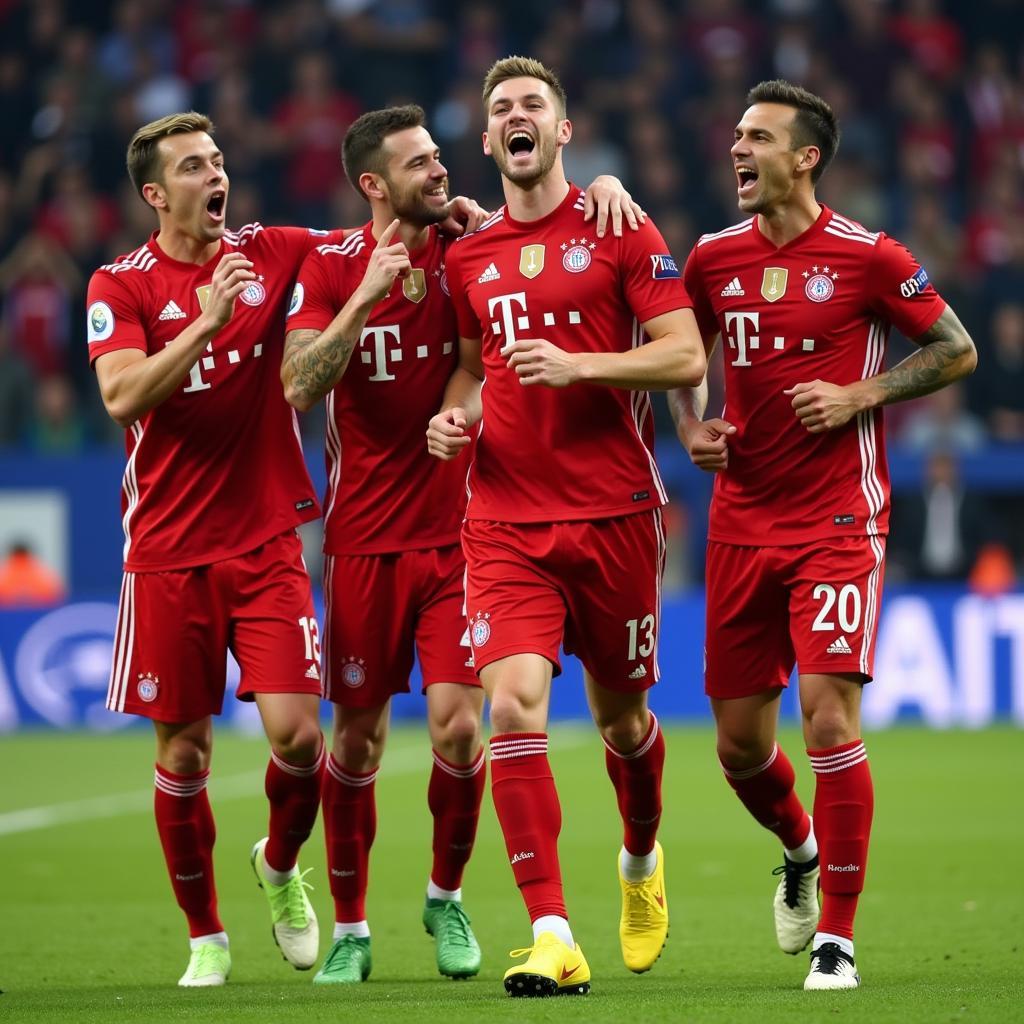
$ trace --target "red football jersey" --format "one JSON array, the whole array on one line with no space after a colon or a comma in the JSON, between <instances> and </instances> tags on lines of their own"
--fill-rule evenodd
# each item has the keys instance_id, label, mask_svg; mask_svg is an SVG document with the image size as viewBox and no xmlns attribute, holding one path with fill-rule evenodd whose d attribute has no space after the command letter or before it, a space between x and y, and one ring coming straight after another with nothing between
<instances>
[{"instance_id":1,"label":"red football jersey","mask_svg":"<svg viewBox=\"0 0 1024 1024\"><path fill-rule=\"evenodd\" d=\"M465 505L465 467L456 461L444 463L428 455L425 434L429 419L439 410L446 385L458 362L457 329L445 278L445 241L433 227L427 245L410 254L413 270L407 278L395 282L389 295L374 307L342 378L327 397L328 424L326 442L328 488L325 500L324 550L332 555L376 554L457 544ZM361 282L376 243L369 224L340 244L322 244L310 253L301 268L288 315L287 330L327 328Z\"/></svg>"},{"instance_id":2,"label":"red football jersey","mask_svg":"<svg viewBox=\"0 0 1024 1024\"><path fill-rule=\"evenodd\" d=\"M135 348L150 354L160 351L200 314L216 266L225 252L239 250L252 260L257 277L236 301L232 319L218 332L175 393L129 427L125 438L128 458L122 491L125 569L132 571L160 571L207 564L252 550L270 538L320 514L302 454L297 419L284 399L280 371L288 298L305 254L327 234L300 228L264 228L256 222L224 236L218 254L203 266L173 260L156 244L156 232L144 246L93 273L88 292L88 337L90 362L110 351Z\"/></svg>"},{"instance_id":3,"label":"red football jersey","mask_svg":"<svg viewBox=\"0 0 1024 1024\"><path fill-rule=\"evenodd\" d=\"M729 467L716 475L710 518L709 538L733 544L787 545L844 534L883 535L888 532L889 488L881 407L859 414L841 429L812 435L800 423L784 390L817 379L841 385L873 376L883 370L886 340L892 325L913 338L934 324L946 306L906 247L823 207L819 218L805 233L778 249L759 230L756 217L698 240L688 259L683 276L703 335L721 334L725 365L726 407L721 415L738 429L729 439Z\"/></svg>"},{"instance_id":4,"label":"red football jersey","mask_svg":"<svg viewBox=\"0 0 1024 1024\"><path fill-rule=\"evenodd\" d=\"M503 207L477 231L460 239L449 248L447 272L461 337L481 339L484 368L483 417L469 479L468 518L512 522L542 522L595 519L642 511L665 503L667 497L653 455L654 428L649 393L580 383L565 389L521 385L515 372L508 368L504 347L518 339L543 338L568 352L625 352L646 342L641 323L666 312L691 306L665 242L650 220L638 231L597 239L583 217L583 191L572 185L564 201L551 214L532 222L516 222Z\"/></svg>"}]
</instances>

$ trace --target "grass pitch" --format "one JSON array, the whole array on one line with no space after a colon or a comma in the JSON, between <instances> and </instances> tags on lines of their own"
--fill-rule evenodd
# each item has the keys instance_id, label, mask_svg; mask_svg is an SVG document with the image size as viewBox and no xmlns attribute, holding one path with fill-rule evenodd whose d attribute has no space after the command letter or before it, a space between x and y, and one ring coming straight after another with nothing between
<instances>
[{"instance_id":1,"label":"grass pitch","mask_svg":"<svg viewBox=\"0 0 1024 1024\"><path fill-rule=\"evenodd\" d=\"M430 762L425 731L396 729L377 785L379 818L367 912L373 933L374 974L363 986L319 989L283 961L270 939L267 909L247 864L251 844L265 832L264 743L226 733L218 736L210 790L219 829L216 859L222 914L232 942L233 975L224 989L182 990L174 985L187 960L186 933L166 879L151 815L152 741L146 732L109 736L37 734L0 739L0 1020L97 1022L198 1020L214 1022L424 1021L469 1022L560 1020L642 1022L987 1021L1024 1021L1024 733L1005 727L970 733L897 729L867 738L876 788L876 813L867 889L858 916L858 964L864 983L855 993L803 993L808 956L787 957L775 948L771 909L779 852L772 837L757 828L721 779L707 727L669 730L663 831L672 926L666 951L650 974L634 977L622 966L617 942L618 898L615 861L621 834L600 742L592 730L563 726L552 730L552 758L563 804L561 854L572 923L593 971L593 992L586 999L510 1000L500 987L509 949L529 943L529 926L508 867L488 795L475 853L464 883L465 902L485 954L481 976L465 983L439 978L420 918L429 859L429 817L424 798ZM332 916L319 826L305 853L326 951ZM801 794L810 799L811 779L797 734L782 738L798 768Z\"/></svg>"}]
</instances>

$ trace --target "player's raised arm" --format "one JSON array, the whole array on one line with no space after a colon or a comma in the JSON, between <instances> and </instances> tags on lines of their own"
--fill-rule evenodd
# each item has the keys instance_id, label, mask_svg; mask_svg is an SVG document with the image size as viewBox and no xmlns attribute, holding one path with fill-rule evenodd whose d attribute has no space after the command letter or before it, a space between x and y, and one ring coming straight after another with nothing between
<instances>
[{"instance_id":1,"label":"player's raised arm","mask_svg":"<svg viewBox=\"0 0 1024 1024\"><path fill-rule=\"evenodd\" d=\"M363 279L352 295L325 330L298 329L287 332L281 375L286 401L304 413L329 392L341 378L374 306L389 293L396 278L408 274L411 265L406 245L392 240L401 223L396 217L383 232L369 260Z\"/></svg>"},{"instance_id":2,"label":"player's raised arm","mask_svg":"<svg viewBox=\"0 0 1024 1024\"><path fill-rule=\"evenodd\" d=\"M443 461L448 461L458 456L471 442L470 428L478 422L482 415L481 389L484 376L481 339L459 338L459 364L447 384L440 412L430 419L426 433L428 452Z\"/></svg>"},{"instance_id":3,"label":"player's raised arm","mask_svg":"<svg viewBox=\"0 0 1024 1024\"><path fill-rule=\"evenodd\" d=\"M209 301L201 315L162 350L147 355L140 349L123 349L105 353L96 359L95 366L102 399L110 416L120 426L126 428L167 399L182 382L214 336L231 319L235 300L255 278L252 262L239 252L230 252L223 256L213 274Z\"/></svg>"},{"instance_id":4,"label":"player's raised arm","mask_svg":"<svg viewBox=\"0 0 1024 1024\"><path fill-rule=\"evenodd\" d=\"M684 308L667 312L642 323L650 340L642 346L622 352L566 352L544 339L520 339L503 351L508 355L508 368L516 372L523 386L540 384L556 388L583 382L634 390L665 390L681 387L697 387L706 372L706 357L695 319L690 309Z\"/></svg>"},{"instance_id":5,"label":"player's raised arm","mask_svg":"<svg viewBox=\"0 0 1024 1024\"><path fill-rule=\"evenodd\" d=\"M937 321L912 340L921 347L893 368L870 378L843 386L820 380L799 383L784 392L791 397L794 410L804 427L812 434L840 428L859 412L880 406L924 396L940 389L973 372L977 363L977 352L973 341L954 311L947 305Z\"/></svg>"}]
</instances>

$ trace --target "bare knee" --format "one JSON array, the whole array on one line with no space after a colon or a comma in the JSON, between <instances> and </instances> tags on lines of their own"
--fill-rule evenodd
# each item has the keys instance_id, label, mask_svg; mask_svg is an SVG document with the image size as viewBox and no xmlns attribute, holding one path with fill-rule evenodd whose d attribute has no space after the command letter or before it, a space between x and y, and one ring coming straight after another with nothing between
<instances>
[{"instance_id":1,"label":"bare knee","mask_svg":"<svg viewBox=\"0 0 1024 1024\"><path fill-rule=\"evenodd\" d=\"M274 752L281 758L291 764L302 765L311 763L320 753L322 742L322 735L318 719L310 717L303 717L289 724L287 728L278 731L271 741Z\"/></svg>"},{"instance_id":2,"label":"bare knee","mask_svg":"<svg viewBox=\"0 0 1024 1024\"><path fill-rule=\"evenodd\" d=\"M212 736L209 732L181 731L173 734L158 735L157 746L157 761L160 766L170 772L180 775L193 775L207 770L210 765L212 749Z\"/></svg>"},{"instance_id":3,"label":"bare knee","mask_svg":"<svg viewBox=\"0 0 1024 1024\"><path fill-rule=\"evenodd\" d=\"M592 709L594 720L604 741L618 751L626 753L636 750L644 739L650 726L650 714L645 705L634 708L609 710L605 711L596 707Z\"/></svg>"},{"instance_id":4,"label":"bare knee","mask_svg":"<svg viewBox=\"0 0 1024 1024\"><path fill-rule=\"evenodd\" d=\"M804 729L805 739L809 749L820 750L839 746L858 738L860 733L859 722L856 717L850 714L847 708L841 705L828 706L808 709L804 712Z\"/></svg>"},{"instance_id":5,"label":"bare knee","mask_svg":"<svg viewBox=\"0 0 1024 1024\"><path fill-rule=\"evenodd\" d=\"M461 709L435 725L433 731L433 745L444 758L456 764L467 764L479 750L481 742L481 730L479 717L473 713L471 709Z\"/></svg>"},{"instance_id":6,"label":"bare knee","mask_svg":"<svg viewBox=\"0 0 1024 1024\"><path fill-rule=\"evenodd\" d=\"M775 740L768 742L760 734L737 731L724 732L720 727L717 736L717 753L720 763L728 769L737 770L745 770L763 765L771 755Z\"/></svg>"},{"instance_id":7,"label":"bare knee","mask_svg":"<svg viewBox=\"0 0 1024 1024\"><path fill-rule=\"evenodd\" d=\"M334 758L349 770L362 773L372 771L380 765L386 744L387 728L386 722L372 722L362 718L349 721L336 722L333 743Z\"/></svg>"}]
</instances>

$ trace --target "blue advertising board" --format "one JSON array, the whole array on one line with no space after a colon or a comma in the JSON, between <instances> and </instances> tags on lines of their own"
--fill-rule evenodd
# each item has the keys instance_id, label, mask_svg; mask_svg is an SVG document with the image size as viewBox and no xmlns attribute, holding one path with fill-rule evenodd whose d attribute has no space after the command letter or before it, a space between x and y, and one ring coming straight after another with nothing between
<instances>
[{"instance_id":1,"label":"blue advertising board","mask_svg":"<svg viewBox=\"0 0 1024 1024\"><path fill-rule=\"evenodd\" d=\"M892 588L886 591L880 620L874 682L866 689L863 712L867 728L882 728L898 720L916 720L933 727L981 727L999 719L1024 725L1024 593L985 598L956 588ZM104 709L116 613L116 594L107 599L73 602L53 610L0 612L0 732L31 728L112 730L130 726L134 719ZM659 650L661 680L651 694L652 707L664 718L699 719L709 716L702 688L704 595L694 592L666 599ZM552 718L586 718L587 712L578 662L566 657L563 674L553 683ZM238 666L229 658L224 718L240 728L259 729L255 708L230 696L238 680ZM424 704L415 678L411 695L394 700L396 719L422 717ZM784 715L793 716L798 712L793 689L784 696Z\"/></svg>"}]
</instances>

